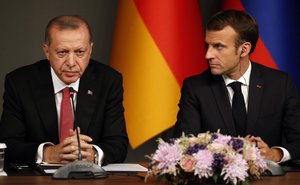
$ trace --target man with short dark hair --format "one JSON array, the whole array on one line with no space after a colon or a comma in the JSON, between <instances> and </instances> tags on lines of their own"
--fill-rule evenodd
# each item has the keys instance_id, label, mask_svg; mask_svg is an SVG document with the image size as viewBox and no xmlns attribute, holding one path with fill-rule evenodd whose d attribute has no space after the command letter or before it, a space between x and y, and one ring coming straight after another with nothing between
<instances>
[{"instance_id":1,"label":"man with short dark hair","mask_svg":"<svg viewBox=\"0 0 300 185\"><path fill-rule=\"evenodd\" d=\"M295 86L291 79L286 73L263 66L250 60L250 55L254 50L259 37L258 30L258 26L255 20L245 12L236 10L225 10L214 15L209 21L206 29L205 40L207 48L206 57L209 65L209 69L203 73L185 79L183 84L176 125L176 136L180 136L184 132L187 134L196 134L207 131L216 132L219 128L221 133L236 136L250 136L250 140L257 143L262 155L268 159L278 162L282 162L291 159L300 159L300 107L299 96Z\"/></svg>"}]
</instances>

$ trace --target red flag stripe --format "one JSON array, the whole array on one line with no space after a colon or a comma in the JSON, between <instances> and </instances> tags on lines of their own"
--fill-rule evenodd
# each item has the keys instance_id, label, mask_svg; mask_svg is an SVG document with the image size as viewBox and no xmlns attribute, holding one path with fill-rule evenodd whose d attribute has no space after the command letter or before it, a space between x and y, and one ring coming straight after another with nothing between
<instances>
[{"instance_id":1,"label":"red flag stripe","mask_svg":"<svg viewBox=\"0 0 300 185\"><path fill-rule=\"evenodd\" d=\"M201 22L200 9L198 0L191 0L187 1L177 0L153 0L149 1L141 0L134 0L135 4L146 26L165 59L181 87L184 78L191 75L199 73L207 69L207 63L204 58L205 54L205 49L202 24ZM171 8L165 8L168 6L174 6Z\"/></svg>"}]
</instances>

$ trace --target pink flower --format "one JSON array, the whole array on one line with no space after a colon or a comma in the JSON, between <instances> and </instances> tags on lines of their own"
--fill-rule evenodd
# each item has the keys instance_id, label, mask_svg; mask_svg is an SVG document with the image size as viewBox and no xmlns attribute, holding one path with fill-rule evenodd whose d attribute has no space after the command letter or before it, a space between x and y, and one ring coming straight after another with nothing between
<instances>
[{"instance_id":1,"label":"pink flower","mask_svg":"<svg viewBox=\"0 0 300 185\"><path fill-rule=\"evenodd\" d=\"M259 173L263 173L267 168L267 164L266 163L261 155L261 154L258 148L257 147L255 148L257 159L256 157L255 163L259 168Z\"/></svg>"},{"instance_id":2,"label":"pink flower","mask_svg":"<svg viewBox=\"0 0 300 185\"><path fill-rule=\"evenodd\" d=\"M200 178L205 177L207 178L212 176L213 175L213 171L212 167L213 157L212 153L211 153L207 150L199 150L195 155L194 153L194 157L197 161L195 168L194 175L198 175L199 177Z\"/></svg>"},{"instance_id":3,"label":"pink flower","mask_svg":"<svg viewBox=\"0 0 300 185\"><path fill-rule=\"evenodd\" d=\"M171 145L167 143L162 143L160 144L159 144L158 148L153 156L153 161L154 159L157 163L158 162L157 168L160 170L162 170L162 173L171 173L175 174L176 173L176 169L175 167L178 162L183 156L182 152L180 150L177 146L173 144Z\"/></svg>"},{"instance_id":4,"label":"pink flower","mask_svg":"<svg viewBox=\"0 0 300 185\"><path fill-rule=\"evenodd\" d=\"M218 133L217 136L218 136L214 141L214 143L218 143L224 145L224 146L229 144L227 143L233 138L231 136L223 135Z\"/></svg>"},{"instance_id":5,"label":"pink flower","mask_svg":"<svg viewBox=\"0 0 300 185\"><path fill-rule=\"evenodd\" d=\"M183 157L180 162L180 166L184 171L188 172L192 172L194 170L196 162L196 160L193 156L189 155L187 155Z\"/></svg>"},{"instance_id":6,"label":"pink flower","mask_svg":"<svg viewBox=\"0 0 300 185\"><path fill-rule=\"evenodd\" d=\"M236 185L238 182L239 181L245 181L245 178L249 176L248 175L247 171L249 167L248 166L247 162L244 160L242 155L241 154L229 153L228 156L228 163L225 165L224 166L222 170L221 175L224 175L224 179L227 183L231 182Z\"/></svg>"},{"instance_id":7,"label":"pink flower","mask_svg":"<svg viewBox=\"0 0 300 185\"><path fill-rule=\"evenodd\" d=\"M257 159L257 155L256 150L254 146L250 147L246 147L243 153L244 153L244 157L246 160L250 160L255 161Z\"/></svg>"}]
</instances>

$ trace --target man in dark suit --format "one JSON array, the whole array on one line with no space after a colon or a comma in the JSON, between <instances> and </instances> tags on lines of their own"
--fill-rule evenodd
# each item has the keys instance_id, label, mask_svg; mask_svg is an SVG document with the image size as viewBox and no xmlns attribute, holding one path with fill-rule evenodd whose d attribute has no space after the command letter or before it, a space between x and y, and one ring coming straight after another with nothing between
<instances>
[{"instance_id":1,"label":"man in dark suit","mask_svg":"<svg viewBox=\"0 0 300 185\"><path fill-rule=\"evenodd\" d=\"M82 154L83 159L100 164L123 162L127 153L128 140L124 118L122 76L118 72L107 66L90 59L93 44L91 31L87 22L78 16L60 16L51 20L46 28L45 41L43 49L48 60L42 60L30 65L15 70L7 75L5 79L5 86L3 110L0 125L0 141L7 144L5 163L33 163L37 162L60 163L67 163L77 159L78 150L75 131L68 129L66 138L59 136L62 132L60 125L62 92L65 87L71 87L75 90L74 99L76 113L75 116L79 129Z\"/></svg>"},{"instance_id":2,"label":"man in dark suit","mask_svg":"<svg viewBox=\"0 0 300 185\"><path fill-rule=\"evenodd\" d=\"M298 94L294 84L288 75L283 72L265 67L250 60L249 55L254 51L258 37L258 26L254 19L244 12L235 10L227 10L222 12L218 13L209 20L206 31L205 40L207 47L206 58L209 65L209 69L201 74L190 77L184 80L179 107L179 110L175 127L177 137L183 133L196 135L199 133L208 131L215 132L219 129L221 133L236 136L248 136L251 141L256 142L261 152L267 159L279 162L300 158L300 106ZM239 113L235 115L233 101L235 92L231 86L231 82L236 82L242 87L238 89L242 92L242 108L238 109Z\"/></svg>"}]
</instances>

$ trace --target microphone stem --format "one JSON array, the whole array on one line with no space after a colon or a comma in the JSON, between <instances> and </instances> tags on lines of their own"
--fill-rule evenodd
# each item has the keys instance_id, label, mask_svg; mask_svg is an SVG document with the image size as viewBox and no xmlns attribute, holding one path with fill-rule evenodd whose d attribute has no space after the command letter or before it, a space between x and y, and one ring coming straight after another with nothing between
<instances>
[{"instance_id":1,"label":"microphone stem","mask_svg":"<svg viewBox=\"0 0 300 185\"><path fill-rule=\"evenodd\" d=\"M81 148L79 134L77 125L75 123L76 127L76 130L75 128L77 137L78 145L78 149L79 147L78 152L78 160L82 160Z\"/></svg>"},{"instance_id":2,"label":"microphone stem","mask_svg":"<svg viewBox=\"0 0 300 185\"><path fill-rule=\"evenodd\" d=\"M81 148L79 135L78 128L75 117L76 117L75 114L75 109L74 105L73 94L71 94L71 98L73 110L74 118L74 122L73 122L75 129L77 138L78 146L78 160L82 160Z\"/></svg>"}]
</instances>

